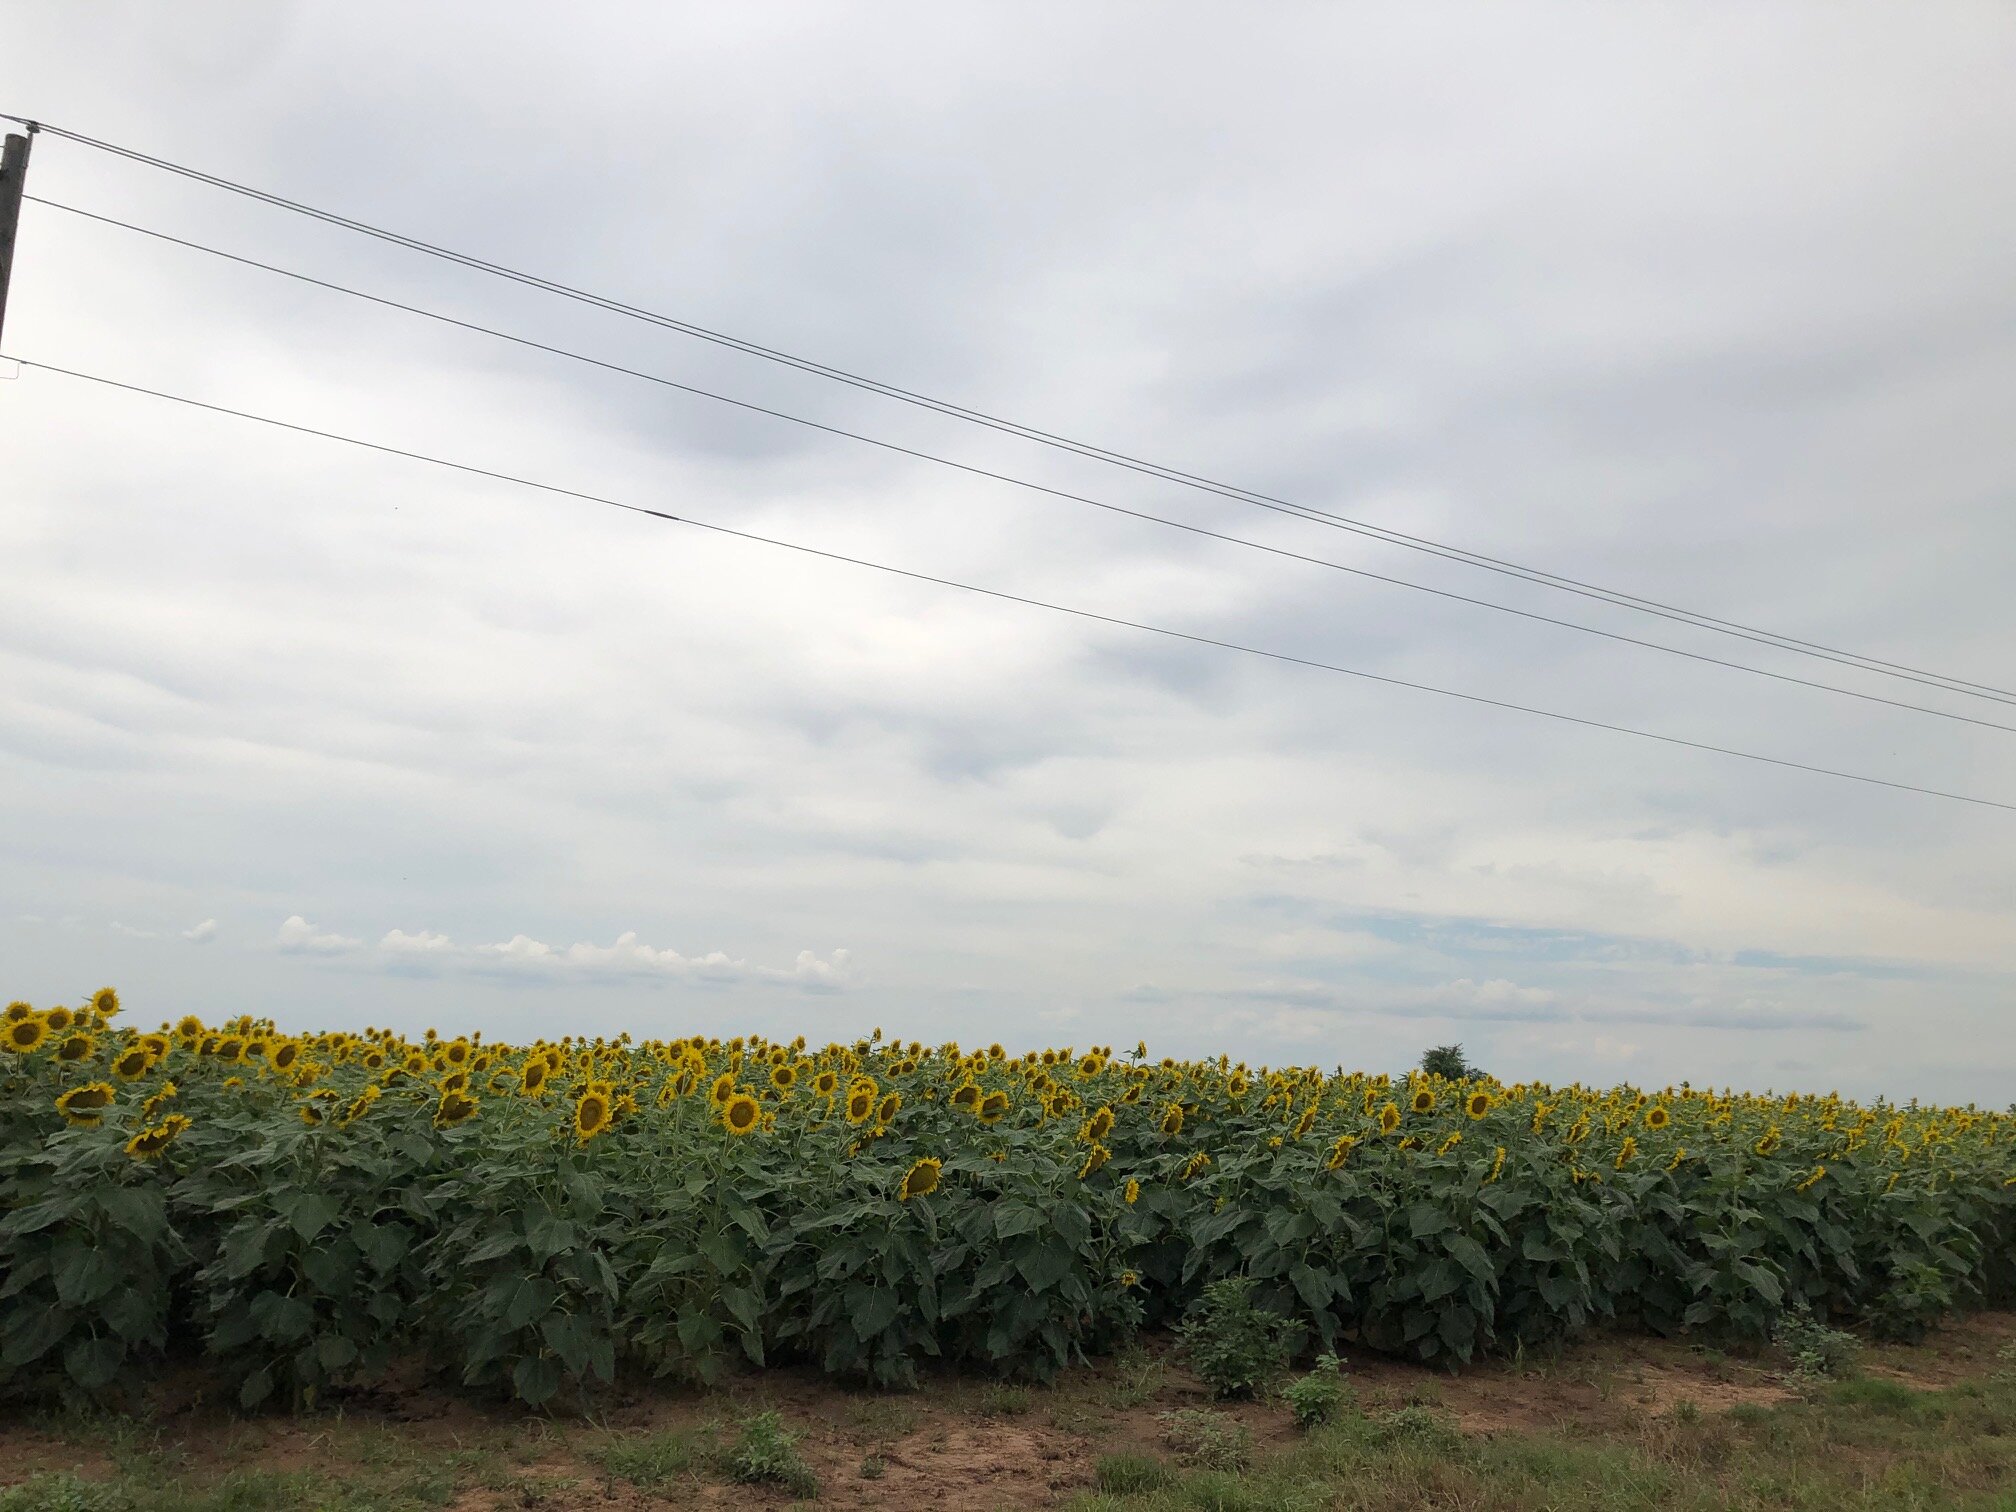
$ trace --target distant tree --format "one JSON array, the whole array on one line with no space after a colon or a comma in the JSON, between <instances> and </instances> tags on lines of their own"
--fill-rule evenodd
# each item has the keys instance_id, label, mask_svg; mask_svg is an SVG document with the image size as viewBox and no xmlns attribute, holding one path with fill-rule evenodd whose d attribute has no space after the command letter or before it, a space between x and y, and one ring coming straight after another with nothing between
<instances>
[{"instance_id":1,"label":"distant tree","mask_svg":"<svg viewBox=\"0 0 2016 1512\"><path fill-rule=\"evenodd\" d=\"M1422 1055L1419 1068L1424 1072L1451 1080L1460 1080L1481 1074L1478 1069L1467 1064L1460 1043L1430 1048Z\"/></svg>"}]
</instances>

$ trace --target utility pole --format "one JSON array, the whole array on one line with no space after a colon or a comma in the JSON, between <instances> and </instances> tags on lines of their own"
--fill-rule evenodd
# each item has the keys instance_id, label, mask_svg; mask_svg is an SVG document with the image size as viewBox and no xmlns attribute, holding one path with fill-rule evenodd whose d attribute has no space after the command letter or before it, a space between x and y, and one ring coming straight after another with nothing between
<instances>
[{"instance_id":1,"label":"utility pole","mask_svg":"<svg viewBox=\"0 0 2016 1512\"><path fill-rule=\"evenodd\" d=\"M4 324L9 284L13 267L17 228L32 140L37 128L31 124L26 135L9 133L4 140L4 151L0 151L0 332L4 332Z\"/></svg>"}]
</instances>

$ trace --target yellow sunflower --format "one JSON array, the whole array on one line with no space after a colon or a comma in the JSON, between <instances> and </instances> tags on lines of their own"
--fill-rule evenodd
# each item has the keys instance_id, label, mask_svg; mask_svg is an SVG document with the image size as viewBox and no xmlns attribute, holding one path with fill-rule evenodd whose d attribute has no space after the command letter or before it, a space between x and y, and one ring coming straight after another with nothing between
<instances>
[{"instance_id":1,"label":"yellow sunflower","mask_svg":"<svg viewBox=\"0 0 2016 1512\"><path fill-rule=\"evenodd\" d=\"M150 1122L156 1118L168 1102L179 1096L179 1088L175 1082L167 1081L142 1105L142 1119Z\"/></svg>"},{"instance_id":2,"label":"yellow sunflower","mask_svg":"<svg viewBox=\"0 0 2016 1512\"><path fill-rule=\"evenodd\" d=\"M121 1010L119 997L116 991L109 986L100 989L92 995L89 1001L91 1008L108 1019L118 1015Z\"/></svg>"},{"instance_id":3,"label":"yellow sunflower","mask_svg":"<svg viewBox=\"0 0 2016 1512\"><path fill-rule=\"evenodd\" d=\"M480 1100L460 1089L443 1090L438 1103L433 1121L436 1127L451 1127L466 1122L477 1114Z\"/></svg>"},{"instance_id":4,"label":"yellow sunflower","mask_svg":"<svg viewBox=\"0 0 2016 1512\"><path fill-rule=\"evenodd\" d=\"M925 1195L936 1189L940 1181L941 1161L933 1156L917 1160L910 1168L901 1182L898 1194L899 1200L906 1201L915 1196Z\"/></svg>"},{"instance_id":5,"label":"yellow sunflower","mask_svg":"<svg viewBox=\"0 0 2016 1512\"><path fill-rule=\"evenodd\" d=\"M1087 1179L1104 1165L1110 1157L1111 1151L1103 1145L1093 1144L1078 1174L1081 1180Z\"/></svg>"},{"instance_id":6,"label":"yellow sunflower","mask_svg":"<svg viewBox=\"0 0 2016 1512\"><path fill-rule=\"evenodd\" d=\"M584 1143L605 1131L611 1123L612 1111L608 1098L592 1090L583 1093L576 1103L573 1121L578 1140Z\"/></svg>"},{"instance_id":7,"label":"yellow sunflower","mask_svg":"<svg viewBox=\"0 0 2016 1512\"><path fill-rule=\"evenodd\" d=\"M90 1059L95 1052L96 1042L91 1035L84 1033L71 1034L60 1042L55 1057L61 1062L73 1064Z\"/></svg>"},{"instance_id":8,"label":"yellow sunflower","mask_svg":"<svg viewBox=\"0 0 2016 1512\"><path fill-rule=\"evenodd\" d=\"M56 1107L70 1125L85 1127L97 1127L102 1121L102 1114L115 1100L115 1090L109 1083L98 1082L69 1089L54 1100Z\"/></svg>"},{"instance_id":9,"label":"yellow sunflower","mask_svg":"<svg viewBox=\"0 0 2016 1512\"><path fill-rule=\"evenodd\" d=\"M47 1011L44 1015L45 1022L52 1033L61 1034L71 1026L76 1017L67 1007L57 1006Z\"/></svg>"},{"instance_id":10,"label":"yellow sunflower","mask_svg":"<svg viewBox=\"0 0 2016 1512\"><path fill-rule=\"evenodd\" d=\"M1315 1123L1318 1113L1317 1107L1313 1105L1306 1109L1299 1117L1293 1129L1293 1136L1299 1138L1307 1134Z\"/></svg>"},{"instance_id":11,"label":"yellow sunflower","mask_svg":"<svg viewBox=\"0 0 2016 1512\"><path fill-rule=\"evenodd\" d=\"M839 1075L837 1071L829 1069L818 1072L814 1079L812 1088L816 1094L822 1097L829 1097L835 1094L838 1087Z\"/></svg>"},{"instance_id":12,"label":"yellow sunflower","mask_svg":"<svg viewBox=\"0 0 2016 1512\"><path fill-rule=\"evenodd\" d=\"M146 1075L153 1065L153 1058L144 1047L136 1045L121 1054L112 1064L113 1073L123 1080L130 1082L139 1080Z\"/></svg>"},{"instance_id":13,"label":"yellow sunflower","mask_svg":"<svg viewBox=\"0 0 2016 1512\"><path fill-rule=\"evenodd\" d=\"M1655 1105L1645 1113L1645 1127L1649 1130L1658 1130L1666 1128L1670 1122L1670 1111L1663 1105Z\"/></svg>"},{"instance_id":14,"label":"yellow sunflower","mask_svg":"<svg viewBox=\"0 0 2016 1512\"><path fill-rule=\"evenodd\" d=\"M1354 1149L1357 1142L1353 1136L1343 1135L1334 1141L1324 1163L1324 1170L1335 1171L1343 1166Z\"/></svg>"},{"instance_id":15,"label":"yellow sunflower","mask_svg":"<svg viewBox=\"0 0 2016 1512\"><path fill-rule=\"evenodd\" d=\"M951 1106L970 1113L976 1111L982 1096L981 1089L975 1084L969 1081L961 1084L948 1100Z\"/></svg>"},{"instance_id":16,"label":"yellow sunflower","mask_svg":"<svg viewBox=\"0 0 2016 1512\"><path fill-rule=\"evenodd\" d=\"M11 1023L29 1017L35 1011L27 1001L15 1000L8 1004L4 1012L0 1012L0 1022Z\"/></svg>"},{"instance_id":17,"label":"yellow sunflower","mask_svg":"<svg viewBox=\"0 0 2016 1512\"><path fill-rule=\"evenodd\" d=\"M741 1091L731 1095L722 1105L721 1114L722 1122L730 1133L738 1136L747 1134L757 1127L761 1119L761 1108L754 1097Z\"/></svg>"},{"instance_id":18,"label":"yellow sunflower","mask_svg":"<svg viewBox=\"0 0 2016 1512\"><path fill-rule=\"evenodd\" d=\"M794 1089L797 1081L797 1073L795 1068L787 1064L779 1064L772 1067L769 1078L771 1084L778 1092L787 1093Z\"/></svg>"},{"instance_id":19,"label":"yellow sunflower","mask_svg":"<svg viewBox=\"0 0 2016 1512\"><path fill-rule=\"evenodd\" d=\"M1123 1192L1124 1201L1129 1205L1135 1204L1139 1199L1141 1188L1138 1179L1130 1177L1126 1183Z\"/></svg>"},{"instance_id":20,"label":"yellow sunflower","mask_svg":"<svg viewBox=\"0 0 2016 1512\"><path fill-rule=\"evenodd\" d=\"M1411 1098L1411 1111L1417 1114L1427 1114L1434 1110L1436 1103L1435 1093L1429 1088L1424 1086L1416 1089Z\"/></svg>"},{"instance_id":21,"label":"yellow sunflower","mask_svg":"<svg viewBox=\"0 0 2016 1512\"><path fill-rule=\"evenodd\" d=\"M1182 1105L1170 1102L1165 1108L1160 1123L1161 1134L1172 1137L1181 1133L1185 1117Z\"/></svg>"},{"instance_id":22,"label":"yellow sunflower","mask_svg":"<svg viewBox=\"0 0 2016 1512\"><path fill-rule=\"evenodd\" d=\"M725 1071L716 1077L710 1088L709 1097L710 1103L719 1110L734 1095L736 1087L734 1072Z\"/></svg>"},{"instance_id":23,"label":"yellow sunflower","mask_svg":"<svg viewBox=\"0 0 2016 1512\"><path fill-rule=\"evenodd\" d=\"M40 1048L49 1034L45 1018L31 1011L27 1016L15 1018L7 1022L0 1044L10 1051L19 1054L29 1054Z\"/></svg>"},{"instance_id":24,"label":"yellow sunflower","mask_svg":"<svg viewBox=\"0 0 2016 1512\"><path fill-rule=\"evenodd\" d=\"M1465 1102L1465 1111L1472 1120L1482 1119L1489 1113L1493 1105L1493 1100L1489 1092L1479 1089L1470 1093Z\"/></svg>"},{"instance_id":25,"label":"yellow sunflower","mask_svg":"<svg viewBox=\"0 0 2016 1512\"><path fill-rule=\"evenodd\" d=\"M993 1125L999 1123L1010 1109L1010 1099L1007 1093L998 1089L989 1092L981 1099L974 1115L984 1124Z\"/></svg>"},{"instance_id":26,"label":"yellow sunflower","mask_svg":"<svg viewBox=\"0 0 2016 1512\"><path fill-rule=\"evenodd\" d=\"M872 1084L858 1084L850 1090L846 1108L846 1116L849 1123L858 1124L865 1122L873 1113L875 1105L875 1089Z\"/></svg>"},{"instance_id":27,"label":"yellow sunflower","mask_svg":"<svg viewBox=\"0 0 2016 1512\"><path fill-rule=\"evenodd\" d=\"M272 1049L268 1062L276 1072L284 1072L290 1069L300 1057L300 1046L292 1041L284 1041Z\"/></svg>"},{"instance_id":28,"label":"yellow sunflower","mask_svg":"<svg viewBox=\"0 0 2016 1512\"><path fill-rule=\"evenodd\" d=\"M1381 1131L1390 1134L1400 1126L1401 1116L1397 1103L1389 1102L1381 1109L1378 1120Z\"/></svg>"},{"instance_id":29,"label":"yellow sunflower","mask_svg":"<svg viewBox=\"0 0 2016 1512\"><path fill-rule=\"evenodd\" d=\"M156 1158L185 1131L190 1127L191 1121L184 1115L172 1114L157 1125L150 1127L135 1135L124 1146L125 1153L134 1158L143 1160Z\"/></svg>"},{"instance_id":30,"label":"yellow sunflower","mask_svg":"<svg viewBox=\"0 0 2016 1512\"><path fill-rule=\"evenodd\" d=\"M186 1040L193 1040L202 1036L206 1029L200 1018L194 1015L185 1015L176 1023L175 1030L177 1036Z\"/></svg>"}]
</instances>

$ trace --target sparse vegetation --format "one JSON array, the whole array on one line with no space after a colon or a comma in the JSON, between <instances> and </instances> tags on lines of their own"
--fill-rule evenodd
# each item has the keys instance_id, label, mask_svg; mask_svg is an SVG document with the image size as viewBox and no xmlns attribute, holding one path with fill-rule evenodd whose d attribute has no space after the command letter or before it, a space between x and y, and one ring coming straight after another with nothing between
<instances>
[{"instance_id":1,"label":"sparse vegetation","mask_svg":"<svg viewBox=\"0 0 2016 1512\"><path fill-rule=\"evenodd\" d=\"M1333 1353L1326 1353L1318 1358L1309 1373L1285 1387L1282 1393L1299 1427L1308 1429L1330 1420L1346 1399L1348 1390L1342 1376L1340 1359Z\"/></svg>"},{"instance_id":2,"label":"sparse vegetation","mask_svg":"<svg viewBox=\"0 0 2016 1512\"><path fill-rule=\"evenodd\" d=\"M1247 1277L1230 1277L1209 1285L1179 1329L1184 1354L1192 1369L1221 1397L1250 1396L1270 1382L1287 1366L1289 1319L1253 1304L1253 1282Z\"/></svg>"}]
</instances>

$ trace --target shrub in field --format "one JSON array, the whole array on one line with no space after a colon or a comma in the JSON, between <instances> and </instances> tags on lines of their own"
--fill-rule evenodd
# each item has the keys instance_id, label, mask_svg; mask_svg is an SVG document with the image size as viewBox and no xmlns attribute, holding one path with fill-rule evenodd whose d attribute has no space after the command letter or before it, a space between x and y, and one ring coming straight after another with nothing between
<instances>
[{"instance_id":1,"label":"shrub in field","mask_svg":"<svg viewBox=\"0 0 2016 1512\"><path fill-rule=\"evenodd\" d=\"M1815 1097L1546 1086L1422 1072L1401 1077L1146 1059L1097 1047L1024 1053L866 1040L816 1047L752 1037L497 1043L379 1031L287 1034L266 1018L127 1029L109 991L74 1009L11 1005L0 1014L0 1398L113 1400L174 1357L203 1356L247 1406L307 1404L401 1361L535 1404L562 1404L635 1375L710 1379L731 1363L792 1359L874 1384L907 1384L930 1362L1037 1380L1153 1326L1181 1324L1193 1360L1215 1387L1250 1391L1281 1367L1284 1343L1346 1341L1440 1365L1561 1338L1601 1322L1764 1343L1796 1301L1884 1336L1912 1337L1957 1307L2016 1301L2016 1115Z\"/></svg>"},{"instance_id":2,"label":"shrub in field","mask_svg":"<svg viewBox=\"0 0 2016 1512\"><path fill-rule=\"evenodd\" d=\"M1289 1319L1255 1305L1252 1297L1253 1283L1246 1277L1231 1277L1209 1285L1179 1330L1183 1350L1193 1370L1221 1397L1250 1396L1280 1373L1287 1365Z\"/></svg>"},{"instance_id":3,"label":"shrub in field","mask_svg":"<svg viewBox=\"0 0 2016 1512\"><path fill-rule=\"evenodd\" d=\"M1340 1361L1334 1353L1320 1355L1309 1373L1283 1388L1282 1395L1289 1406L1297 1425L1306 1430L1333 1419L1347 1395L1347 1388L1342 1377Z\"/></svg>"},{"instance_id":4,"label":"shrub in field","mask_svg":"<svg viewBox=\"0 0 2016 1512\"><path fill-rule=\"evenodd\" d=\"M796 1450L796 1437L784 1428L777 1412L759 1413L746 1421L735 1444L728 1451L726 1464L734 1478L745 1483L781 1485L801 1498L818 1496L818 1480Z\"/></svg>"},{"instance_id":5,"label":"shrub in field","mask_svg":"<svg viewBox=\"0 0 2016 1512\"><path fill-rule=\"evenodd\" d=\"M1252 1460L1252 1434L1245 1425L1219 1412L1190 1409L1158 1414L1163 1440L1181 1464L1190 1468L1229 1471L1243 1470Z\"/></svg>"},{"instance_id":6,"label":"shrub in field","mask_svg":"<svg viewBox=\"0 0 2016 1512\"><path fill-rule=\"evenodd\" d=\"M1792 1376L1799 1381L1845 1380L1855 1374L1860 1343L1850 1334L1831 1328L1815 1318L1810 1307L1801 1299L1785 1309L1774 1328L1773 1341L1790 1362Z\"/></svg>"}]
</instances>

